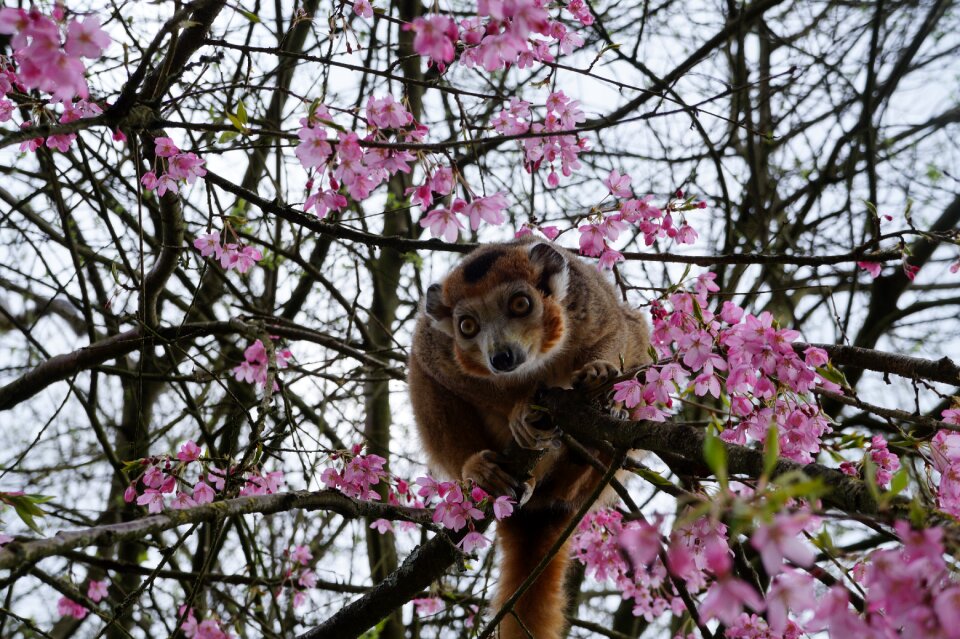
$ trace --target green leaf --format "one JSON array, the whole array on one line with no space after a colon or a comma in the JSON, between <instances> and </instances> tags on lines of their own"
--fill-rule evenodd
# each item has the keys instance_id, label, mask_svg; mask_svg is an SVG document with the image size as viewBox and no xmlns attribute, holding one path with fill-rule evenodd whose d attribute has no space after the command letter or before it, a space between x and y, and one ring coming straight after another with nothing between
<instances>
[{"instance_id":1,"label":"green leaf","mask_svg":"<svg viewBox=\"0 0 960 639\"><path fill-rule=\"evenodd\" d=\"M241 101L238 105L237 111L236 115L238 120L243 124L245 129L248 122L248 118L246 110L243 102Z\"/></svg>"},{"instance_id":2,"label":"green leaf","mask_svg":"<svg viewBox=\"0 0 960 639\"><path fill-rule=\"evenodd\" d=\"M261 21L257 15L252 12L240 9L239 12L252 23L260 23Z\"/></svg>"},{"instance_id":3,"label":"green leaf","mask_svg":"<svg viewBox=\"0 0 960 639\"><path fill-rule=\"evenodd\" d=\"M764 455L764 467L763 474L768 477L771 475L777 463L779 456L779 448L778 429L775 423L771 423L768 428L765 442Z\"/></svg>"},{"instance_id":4,"label":"green leaf","mask_svg":"<svg viewBox=\"0 0 960 639\"><path fill-rule=\"evenodd\" d=\"M865 481L871 495L875 502L880 503L881 499L879 487L876 478L876 465L873 461L870 456L865 456L863 462Z\"/></svg>"},{"instance_id":5,"label":"green leaf","mask_svg":"<svg viewBox=\"0 0 960 639\"><path fill-rule=\"evenodd\" d=\"M673 489L677 487L674 484L658 473L648 468L635 468L631 471L655 486L660 488Z\"/></svg>"},{"instance_id":6,"label":"green leaf","mask_svg":"<svg viewBox=\"0 0 960 639\"><path fill-rule=\"evenodd\" d=\"M53 499L53 497L35 494L0 493L0 501L4 502L13 507L16 513L25 524L36 533L42 534L33 517L43 517L46 513L38 507L38 504L45 503Z\"/></svg>"},{"instance_id":7,"label":"green leaf","mask_svg":"<svg viewBox=\"0 0 960 639\"><path fill-rule=\"evenodd\" d=\"M362 635L360 639L379 639L383 630L385 627L387 622L387 618L384 618L375 626Z\"/></svg>"},{"instance_id":8,"label":"green leaf","mask_svg":"<svg viewBox=\"0 0 960 639\"><path fill-rule=\"evenodd\" d=\"M717 478L722 488L726 491L727 485L727 459L725 446L721 440L717 437L715 427L711 425L706 432L706 437L704 443L704 460Z\"/></svg>"},{"instance_id":9,"label":"green leaf","mask_svg":"<svg viewBox=\"0 0 960 639\"><path fill-rule=\"evenodd\" d=\"M849 384L842 371L833 366L832 362L828 362L827 364L816 369L818 373L825 379L838 385L844 388L850 388Z\"/></svg>"},{"instance_id":10,"label":"green leaf","mask_svg":"<svg viewBox=\"0 0 960 639\"><path fill-rule=\"evenodd\" d=\"M909 475L906 468L902 468L892 476L889 492L891 496L897 495L907 487L909 480Z\"/></svg>"},{"instance_id":11,"label":"green leaf","mask_svg":"<svg viewBox=\"0 0 960 639\"><path fill-rule=\"evenodd\" d=\"M416 269L418 270L422 269L424 262L423 258L419 254L414 251L409 251L401 254L402 259L407 263L413 264Z\"/></svg>"},{"instance_id":12,"label":"green leaf","mask_svg":"<svg viewBox=\"0 0 960 639\"><path fill-rule=\"evenodd\" d=\"M243 132L244 128L243 124L237 116L228 112L226 116L237 130L240 132Z\"/></svg>"},{"instance_id":13,"label":"green leaf","mask_svg":"<svg viewBox=\"0 0 960 639\"><path fill-rule=\"evenodd\" d=\"M694 315L700 324L705 324L704 318L702 312L700 305L696 299L691 296L693 304L693 309Z\"/></svg>"},{"instance_id":14,"label":"green leaf","mask_svg":"<svg viewBox=\"0 0 960 639\"><path fill-rule=\"evenodd\" d=\"M236 131L223 131L219 137L218 142L222 143L230 141L236 138L238 134Z\"/></svg>"}]
</instances>

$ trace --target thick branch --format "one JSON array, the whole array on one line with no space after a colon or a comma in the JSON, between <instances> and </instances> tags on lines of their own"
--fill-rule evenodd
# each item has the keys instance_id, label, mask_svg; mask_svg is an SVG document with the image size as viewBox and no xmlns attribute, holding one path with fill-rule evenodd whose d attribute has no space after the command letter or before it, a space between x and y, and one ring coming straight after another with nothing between
<instances>
[{"instance_id":1,"label":"thick branch","mask_svg":"<svg viewBox=\"0 0 960 639\"><path fill-rule=\"evenodd\" d=\"M431 523L431 513L425 510L409 508L368 501L356 501L336 492L330 491L309 492L298 491L267 495L245 496L181 510L169 510L164 513L117 524L111 524L73 531L61 531L51 538L24 542L12 542L0 549L0 569L11 569L27 562L33 562L77 548L94 545L105 546L129 540L134 540L184 525L217 520L252 513L269 514L297 509L309 510L328 510L350 518L368 516L393 520L403 520L425 525Z\"/></svg>"},{"instance_id":2,"label":"thick branch","mask_svg":"<svg viewBox=\"0 0 960 639\"><path fill-rule=\"evenodd\" d=\"M572 436L587 442L608 442L617 447L644 449L656 453L666 453L706 465L703 453L705 437L705 430L690 426L665 422L630 422L620 420L597 410L576 393L557 389L549 389L537 401L550 410L557 425ZM823 499L826 505L848 512L870 515L878 515L878 505L865 482L847 476L837 470L813 463L806 465L782 459L776 465L772 473L774 477L799 470L811 478L820 478L831 490ZM726 449L728 470L731 474L759 477L764 471L764 452L745 447L723 443Z\"/></svg>"},{"instance_id":3,"label":"thick branch","mask_svg":"<svg viewBox=\"0 0 960 639\"><path fill-rule=\"evenodd\" d=\"M857 369L866 369L888 374L892 374L911 379L924 379L953 385L960 384L960 368L949 358L945 356L935 361L859 347L825 344L811 344L825 350L833 363ZM799 352L811 345L799 343L794 346Z\"/></svg>"},{"instance_id":4,"label":"thick branch","mask_svg":"<svg viewBox=\"0 0 960 639\"><path fill-rule=\"evenodd\" d=\"M140 327L100 340L95 343L72 352L54 356L0 389L0 411L7 410L28 399L53 383L67 379L83 371L128 354L144 346L163 343L186 341L202 336L237 333L240 329L235 322L201 322L150 330ZM404 373L390 366L384 361L344 344L339 340L318 332L288 324L281 324L266 320L265 325L271 333L287 339L308 341L316 343L375 367L395 379L401 380L406 379Z\"/></svg>"}]
</instances>

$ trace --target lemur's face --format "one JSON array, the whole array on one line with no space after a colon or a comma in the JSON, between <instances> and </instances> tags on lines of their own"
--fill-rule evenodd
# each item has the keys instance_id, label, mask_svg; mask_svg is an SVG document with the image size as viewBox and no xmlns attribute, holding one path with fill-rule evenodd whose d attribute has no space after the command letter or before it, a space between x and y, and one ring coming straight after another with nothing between
<instances>
[{"instance_id":1,"label":"lemur's face","mask_svg":"<svg viewBox=\"0 0 960 639\"><path fill-rule=\"evenodd\" d=\"M426 311L433 320L433 325L453 337L455 359L466 374L481 377L495 377L504 381L521 380L535 375L561 350L564 340L564 311L561 303L566 290L567 266L561 254L547 244L520 244L515 247L477 253L467 257L441 286L433 285L427 293Z\"/></svg>"}]
</instances>

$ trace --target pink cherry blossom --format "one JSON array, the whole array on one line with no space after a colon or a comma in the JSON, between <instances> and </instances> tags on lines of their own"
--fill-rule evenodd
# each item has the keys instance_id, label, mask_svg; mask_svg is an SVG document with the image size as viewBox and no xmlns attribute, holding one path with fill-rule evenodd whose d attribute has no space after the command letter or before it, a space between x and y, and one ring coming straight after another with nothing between
<instances>
[{"instance_id":1,"label":"pink cherry blossom","mask_svg":"<svg viewBox=\"0 0 960 639\"><path fill-rule=\"evenodd\" d=\"M767 617L771 629L779 633L785 632L788 625L788 612L798 616L805 611L815 609L817 604L814 594L813 579L810 575L796 570L788 569L774 578L769 592L766 597Z\"/></svg>"},{"instance_id":2,"label":"pink cherry blossom","mask_svg":"<svg viewBox=\"0 0 960 639\"><path fill-rule=\"evenodd\" d=\"M941 473L945 472L950 466L960 464L960 433L943 429L937 431L930 443L930 447L931 457L934 463L934 467ZM943 412L945 422L952 423L952 414L948 417L948 412L958 410L956 409L951 409Z\"/></svg>"},{"instance_id":3,"label":"pink cherry blossom","mask_svg":"<svg viewBox=\"0 0 960 639\"><path fill-rule=\"evenodd\" d=\"M79 620L84 618L88 614L88 610L84 606L65 597L61 597L58 601L57 606L58 615L72 617Z\"/></svg>"},{"instance_id":4,"label":"pink cherry blossom","mask_svg":"<svg viewBox=\"0 0 960 639\"><path fill-rule=\"evenodd\" d=\"M321 190L309 196L304 205L304 209L308 210L312 207L319 218L324 219L329 211L339 211L346 207L348 203L346 197L332 190Z\"/></svg>"},{"instance_id":5,"label":"pink cherry blossom","mask_svg":"<svg viewBox=\"0 0 960 639\"><path fill-rule=\"evenodd\" d=\"M315 572L309 569L303 569L297 580L298 585L305 588L312 588L316 586L317 578Z\"/></svg>"},{"instance_id":6,"label":"pink cherry blossom","mask_svg":"<svg viewBox=\"0 0 960 639\"><path fill-rule=\"evenodd\" d=\"M200 251L201 256L206 257L213 256L219 260L222 253L222 249L219 231L215 231L198 237L193 244L196 249Z\"/></svg>"},{"instance_id":7,"label":"pink cherry blossom","mask_svg":"<svg viewBox=\"0 0 960 639\"><path fill-rule=\"evenodd\" d=\"M734 624L745 606L755 611L761 611L764 607L764 601L752 587L741 579L728 575L719 579L710 586L704 599L699 608L699 615L706 620L716 618L725 624Z\"/></svg>"},{"instance_id":8,"label":"pink cherry blossom","mask_svg":"<svg viewBox=\"0 0 960 639\"><path fill-rule=\"evenodd\" d=\"M179 186L175 178L168 173L164 173L156 179L156 191L158 196L163 197L168 191L174 194L179 194Z\"/></svg>"},{"instance_id":9,"label":"pink cherry blossom","mask_svg":"<svg viewBox=\"0 0 960 639\"><path fill-rule=\"evenodd\" d=\"M373 9L370 0L354 0L353 5L353 12L360 16L368 19L373 17Z\"/></svg>"},{"instance_id":10,"label":"pink cherry blossom","mask_svg":"<svg viewBox=\"0 0 960 639\"><path fill-rule=\"evenodd\" d=\"M142 483L149 488L160 488L165 479L165 475L159 467L155 466L150 466L141 478Z\"/></svg>"},{"instance_id":11,"label":"pink cherry blossom","mask_svg":"<svg viewBox=\"0 0 960 639\"><path fill-rule=\"evenodd\" d=\"M608 188L610 193L616 197L623 198L628 198L632 196L632 192L629 186L632 180L631 176L627 174L622 175L614 168L603 182Z\"/></svg>"},{"instance_id":12,"label":"pink cherry blossom","mask_svg":"<svg viewBox=\"0 0 960 639\"><path fill-rule=\"evenodd\" d=\"M302 565L307 566L313 558L313 556L308 547L303 545L296 545L289 552L290 559L294 562Z\"/></svg>"},{"instance_id":13,"label":"pink cherry blossom","mask_svg":"<svg viewBox=\"0 0 960 639\"><path fill-rule=\"evenodd\" d=\"M898 456L888 450L886 441L883 437L878 435L871 439L870 457L876 468L876 480L878 485L884 488L888 486L893 475L900 467L900 462Z\"/></svg>"},{"instance_id":14,"label":"pink cherry blossom","mask_svg":"<svg viewBox=\"0 0 960 639\"><path fill-rule=\"evenodd\" d=\"M446 208L438 208L430 211L421 219L419 223L421 227L429 229L433 237L441 237L448 242L454 242L456 241L463 226L454 213Z\"/></svg>"},{"instance_id":15,"label":"pink cherry blossom","mask_svg":"<svg viewBox=\"0 0 960 639\"><path fill-rule=\"evenodd\" d=\"M500 225L505 221L504 210L508 204L506 197L503 193L498 192L490 196L484 197L476 197L470 202L464 204L461 213L469 218L471 230L475 231L479 228L481 220L493 225Z\"/></svg>"},{"instance_id":16,"label":"pink cherry blossom","mask_svg":"<svg viewBox=\"0 0 960 639\"><path fill-rule=\"evenodd\" d=\"M254 247L250 246L246 246L239 249L234 255L231 266L240 273L247 273L262 257L262 253Z\"/></svg>"},{"instance_id":17,"label":"pink cherry blossom","mask_svg":"<svg viewBox=\"0 0 960 639\"><path fill-rule=\"evenodd\" d=\"M201 480L194 485L193 490L193 500L199 505L213 502L215 498L215 492L210 486Z\"/></svg>"},{"instance_id":18,"label":"pink cherry blossom","mask_svg":"<svg viewBox=\"0 0 960 639\"><path fill-rule=\"evenodd\" d=\"M497 520L501 520L512 515L516 501L507 495L497 497L494 501L493 506L494 515Z\"/></svg>"},{"instance_id":19,"label":"pink cherry blossom","mask_svg":"<svg viewBox=\"0 0 960 639\"><path fill-rule=\"evenodd\" d=\"M98 603L103 599L108 596L108 586L106 581L91 580L88 585L87 596L93 601Z\"/></svg>"},{"instance_id":20,"label":"pink cherry blossom","mask_svg":"<svg viewBox=\"0 0 960 639\"><path fill-rule=\"evenodd\" d=\"M184 444L183 444L177 454L177 458L182 462L189 463L198 460L202 451L198 445L193 440L189 440Z\"/></svg>"},{"instance_id":21,"label":"pink cherry blossom","mask_svg":"<svg viewBox=\"0 0 960 639\"><path fill-rule=\"evenodd\" d=\"M658 557L661 546L659 529L647 522L643 521L637 521L624 526L623 530L619 537L619 544L626 553L634 568L651 564Z\"/></svg>"},{"instance_id":22,"label":"pink cherry blossom","mask_svg":"<svg viewBox=\"0 0 960 639\"><path fill-rule=\"evenodd\" d=\"M197 502L187 493L180 491L175 496L170 503L170 508L176 510L180 510L197 506Z\"/></svg>"},{"instance_id":23,"label":"pink cherry blossom","mask_svg":"<svg viewBox=\"0 0 960 639\"><path fill-rule=\"evenodd\" d=\"M458 32L456 24L452 19L446 16L434 14L429 16L416 18L408 27L415 32L414 45L414 50L420 55L428 57L434 63L445 64L453 61L455 54L454 44L458 38Z\"/></svg>"},{"instance_id":24,"label":"pink cherry blossom","mask_svg":"<svg viewBox=\"0 0 960 639\"><path fill-rule=\"evenodd\" d=\"M580 237L579 241L580 253L586 256L597 257L601 255L606 248L604 232L595 224L587 224L579 227Z\"/></svg>"},{"instance_id":25,"label":"pink cherry blossom","mask_svg":"<svg viewBox=\"0 0 960 639\"><path fill-rule=\"evenodd\" d=\"M419 616L431 616L443 610L444 606L442 600L436 597L430 597L428 598L416 598L411 600Z\"/></svg>"},{"instance_id":26,"label":"pink cherry blossom","mask_svg":"<svg viewBox=\"0 0 960 639\"><path fill-rule=\"evenodd\" d=\"M101 29L99 18L95 16L88 16L83 22L73 19L69 22L65 47L66 53L76 57L99 58L111 42L110 36Z\"/></svg>"},{"instance_id":27,"label":"pink cherry blossom","mask_svg":"<svg viewBox=\"0 0 960 639\"><path fill-rule=\"evenodd\" d=\"M161 492L159 490L152 488L148 488L137 498L136 503L141 506L146 505L148 508L148 512L155 514L161 512L164 507L163 497Z\"/></svg>"},{"instance_id":28,"label":"pink cherry blossom","mask_svg":"<svg viewBox=\"0 0 960 639\"><path fill-rule=\"evenodd\" d=\"M375 530L381 534L385 534L388 532L393 532L393 523L389 520L381 518L371 523L370 528Z\"/></svg>"},{"instance_id":29,"label":"pink cherry blossom","mask_svg":"<svg viewBox=\"0 0 960 639\"><path fill-rule=\"evenodd\" d=\"M366 113L368 122L377 128L398 129L413 123L413 115L389 94L380 98L376 98L372 94L368 99L366 105Z\"/></svg>"},{"instance_id":30,"label":"pink cherry blossom","mask_svg":"<svg viewBox=\"0 0 960 639\"><path fill-rule=\"evenodd\" d=\"M300 141L294 152L303 167L307 169L324 166L330 158L333 152L332 146L327 140L327 131L321 127L305 126L298 130L297 134Z\"/></svg>"},{"instance_id":31,"label":"pink cherry blossom","mask_svg":"<svg viewBox=\"0 0 960 639\"><path fill-rule=\"evenodd\" d=\"M472 531L468 533L464 537L456 546L460 548L466 553L471 553L478 549L486 548L490 545L490 541L479 532Z\"/></svg>"},{"instance_id":32,"label":"pink cherry blossom","mask_svg":"<svg viewBox=\"0 0 960 639\"><path fill-rule=\"evenodd\" d=\"M202 165L206 162L191 151L187 153L179 153L169 158L167 175L177 180L183 180L192 185L198 177L206 176L207 171Z\"/></svg>"},{"instance_id":33,"label":"pink cherry blossom","mask_svg":"<svg viewBox=\"0 0 960 639\"><path fill-rule=\"evenodd\" d=\"M608 247L603 250L600 256L598 263L598 267L602 270L609 270L613 268L616 263L624 261L624 255L618 251L617 251Z\"/></svg>"},{"instance_id":34,"label":"pink cherry blossom","mask_svg":"<svg viewBox=\"0 0 960 639\"><path fill-rule=\"evenodd\" d=\"M170 137L159 137L154 139L154 148L155 154L159 157L169 158L179 153L179 149Z\"/></svg>"},{"instance_id":35,"label":"pink cherry blossom","mask_svg":"<svg viewBox=\"0 0 960 639\"><path fill-rule=\"evenodd\" d=\"M776 515L771 523L759 525L751 538L751 543L760 553L764 568L770 576L778 575L783 568L783 560L787 559L800 566L805 567L812 565L814 557L813 550L798 537L809 521L809 516L802 514L781 513Z\"/></svg>"}]
</instances>

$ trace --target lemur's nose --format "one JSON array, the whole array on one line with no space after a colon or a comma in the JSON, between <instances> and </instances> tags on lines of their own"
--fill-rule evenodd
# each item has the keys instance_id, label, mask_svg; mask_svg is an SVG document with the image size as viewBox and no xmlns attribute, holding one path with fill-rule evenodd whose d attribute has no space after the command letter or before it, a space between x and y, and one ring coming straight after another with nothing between
<instances>
[{"instance_id":1,"label":"lemur's nose","mask_svg":"<svg viewBox=\"0 0 960 639\"><path fill-rule=\"evenodd\" d=\"M507 347L494 353L490 358L491 365L494 370L500 372L508 372L517 368L525 359L523 353L511 347Z\"/></svg>"}]
</instances>

